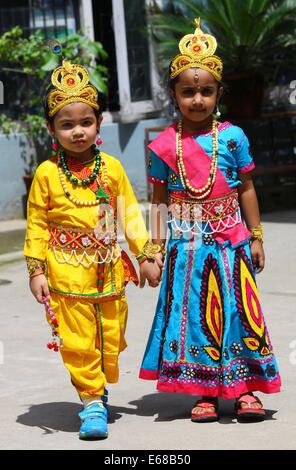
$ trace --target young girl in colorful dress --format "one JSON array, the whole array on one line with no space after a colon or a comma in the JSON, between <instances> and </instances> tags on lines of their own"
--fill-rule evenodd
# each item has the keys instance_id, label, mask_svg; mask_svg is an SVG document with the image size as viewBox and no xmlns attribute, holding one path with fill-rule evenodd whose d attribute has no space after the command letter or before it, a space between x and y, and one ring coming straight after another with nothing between
<instances>
[{"instance_id":1,"label":"young girl in colorful dress","mask_svg":"<svg viewBox=\"0 0 296 470\"><path fill-rule=\"evenodd\" d=\"M248 140L242 129L227 122L218 122L218 103L223 91L221 83L223 65L221 59L214 55L217 45L215 38L200 30L200 20L196 20L196 31L182 38L179 44L180 53L171 61L169 85L171 96L182 117L180 121L167 128L150 145L149 177L154 186L154 243L165 243L164 216L169 214L169 237L167 245L167 255L156 313L140 372L141 379L158 380L157 389L164 392L179 392L202 396L192 408L191 417L194 422L216 421L218 417L218 397L236 400L236 414L239 419L263 420L265 413L261 402L252 392L276 393L280 391L280 378L258 297L255 274L264 268L263 236L257 200L250 171L254 168Z\"/></svg>"},{"instance_id":2,"label":"young girl in colorful dress","mask_svg":"<svg viewBox=\"0 0 296 470\"><path fill-rule=\"evenodd\" d=\"M121 225L130 249L140 262L141 287L147 278L151 286L157 286L160 270L153 257L160 248L148 242L148 236L140 210L128 179L119 161L103 152L94 144L102 119L97 89L88 81L88 72L84 67L64 61L52 74L51 85L45 98L45 111L49 131L55 140L56 155L40 165L36 171L29 197L26 239L24 249L30 277L30 288L37 301L46 305L47 318L52 328L53 340L47 347L56 350L60 349L61 355L84 406L80 416L82 423L80 430L80 439L107 438L107 398L106 383L118 382L118 355L126 346L124 335L127 317L127 305L125 297L125 286L128 281L138 282L137 274L130 259L117 243L117 220Z\"/></svg>"}]
</instances>

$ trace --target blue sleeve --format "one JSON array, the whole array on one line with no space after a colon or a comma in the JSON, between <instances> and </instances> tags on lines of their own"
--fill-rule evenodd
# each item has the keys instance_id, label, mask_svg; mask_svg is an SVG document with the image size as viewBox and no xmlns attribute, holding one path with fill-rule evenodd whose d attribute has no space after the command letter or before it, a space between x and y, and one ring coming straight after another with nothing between
<instances>
[{"instance_id":1,"label":"blue sleeve","mask_svg":"<svg viewBox=\"0 0 296 470\"><path fill-rule=\"evenodd\" d=\"M236 137L237 144L234 153L236 159L237 167L238 172L243 173L249 172L249 171L253 170L255 166L254 163L250 148L250 144L248 139L242 129L237 128L237 139Z\"/></svg>"},{"instance_id":2,"label":"blue sleeve","mask_svg":"<svg viewBox=\"0 0 296 470\"><path fill-rule=\"evenodd\" d=\"M152 151L150 153L148 164L148 178L149 182L156 184L164 184L166 183L168 179L169 169L168 165L164 162Z\"/></svg>"}]
</instances>

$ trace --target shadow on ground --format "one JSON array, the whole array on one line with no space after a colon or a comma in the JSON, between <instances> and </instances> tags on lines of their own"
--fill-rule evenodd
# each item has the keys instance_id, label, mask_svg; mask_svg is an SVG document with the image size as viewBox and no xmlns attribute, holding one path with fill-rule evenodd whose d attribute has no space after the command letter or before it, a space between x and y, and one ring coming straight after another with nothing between
<instances>
[{"instance_id":1,"label":"shadow on ground","mask_svg":"<svg viewBox=\"0 0 296 470\"><path fill-rule=\"evenodd\" d=\"M167 421L172 421L180 419L190 419L190 411L197 399L197 397L181 394L156 393L144 396L137 400L129 402L134 408L110 406L111 414L111 422L115 420L117 415L128 414L134 414L140 416L152 416L156 415L155 420L156 422ZM219 424L234 424L237 422L234 411L234 400L225 400L219 399L219 411L220 415ZM265 420L274 420L273 415L278 411L265 409L266 411L266 415Z\"/></svg>"},{"instance_id":2,"label":"shadow on ground","mask_svg":"<svg viewBox=\"0 0 296 470\"><path fill-rule=\"evenodd\" d=\"M17 417L17 423L33 427L38 427L44 431L44 434L51 434L58 431L69 432L78 432L80 423L78 415L82 408L80 404L65 402L53 402L51 403L46 403L30 406L27 412Z\"/></svg>"},{"instance_id":3,"label":"shadow on ground","mask_svg":"<svg viewBox=\"0 0 296 470\"><path fill-rule=\"evenodd\" d=\"M129 402L130 407L110 406L110 412L109 423L114 423L124 415L149 416L155 416L154 422L159 422L172 421L180 419L190 419L190 411L197 397L185 396L181 394L170 394L154 393ZM44 431L44 434L51 434L59 431L68 432L78 432L80 424L78 414L81 409L81 405L75 403L61 402L53 402L34 405L30 406L27 412L18 416L17 422L26 426L38 427ZM233 424L237 423L234 413L234 400L223 400L219 399L219 405L220 415L219 424ZM274 410L266 410L266 416L265 420L274 420L273 415L278 411Z\"/></svg>"}]
</instances>

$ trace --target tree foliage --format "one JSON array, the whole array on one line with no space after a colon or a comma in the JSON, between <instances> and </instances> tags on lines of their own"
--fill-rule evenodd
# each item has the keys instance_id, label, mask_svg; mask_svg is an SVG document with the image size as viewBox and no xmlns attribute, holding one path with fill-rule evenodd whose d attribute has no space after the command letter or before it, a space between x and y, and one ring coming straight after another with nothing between
<instances>
[{"instance_id":1,"label":"tree foliage","mask_svg":"<svg viewBox=\"0 0 296 470\"><path fill-rule=\"evenodd\" d=\"M193 21L197 17L201 17L203 30L212 34L216 37L218 44L217 54L222 57L226 73L253 69L272 79L282 66L291 67L296 65L296 0L206 0L168 0L162 10L156 1L150 11L150 23L157 46L160 68L164 69L169 65L169 60L178 53L178 42L182 36L194 31Z\"/></svg>"},{"instance_id":2,"label":"tree foliage","mask_svg":"<svg viewBox=\"0 0 296 470\"><path fill-rule=\"evenodd\" d=\"M10 78L9 87L14 89L7 90L4 82L4 97L9 90L9 106L13 118L4 114L0 114L0 131L6 135L13 133L22 133L26 135L29 143L29 154L27 158L25 171L28 175L33 172L38 161L42 161L45 157L39 157L42 150L42 143L46 141L48 133L44 121L42 106L42 98L47 85L50 81L50 75L53 69L60 64L63 57L71 62L82 64L88 68L91 82L102 92L106 91L107 79L107 69L104 65L97 63L95 59L101 61L108 56L100 42L92 41L80 32L66 37L59 42L62 51L61 55L53 54L53 47L56 43L55 39L45 40L43 31L39 30L27 37L19 26L15 26L0 37L0 53L1 73ZM39 155L36 155L36 146L40 149ZM44 153L48 153L46 148Z\"/></svg>"}]
</instances>

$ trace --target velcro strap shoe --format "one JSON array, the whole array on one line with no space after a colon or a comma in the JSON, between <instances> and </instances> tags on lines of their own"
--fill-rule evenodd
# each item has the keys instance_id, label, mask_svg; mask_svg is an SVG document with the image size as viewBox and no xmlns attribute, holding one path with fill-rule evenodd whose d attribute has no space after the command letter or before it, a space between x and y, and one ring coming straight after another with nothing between
<instances>
[{"instance_id":1,"label":"velcro strap shoe","mask_svg":"<svg viewBox=\"0 0 296 470\"><path fill-rule=\"evenodd\" d=\"M83 411L78 414L82 422L79 434L79 438L83 440L103 439L108 437L107 420L107 410L103 403L94 403L81 410Z\"/></svg>"}]
</instances>

